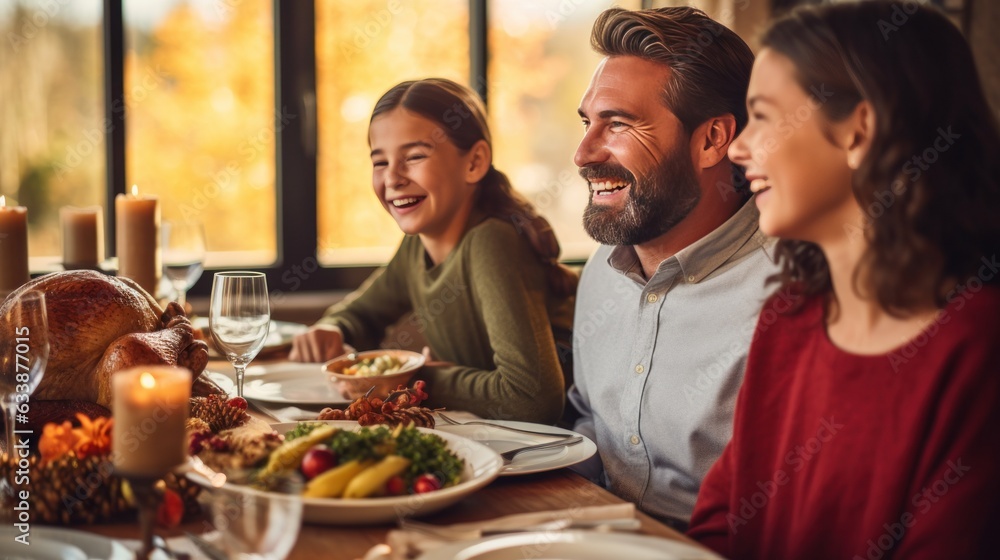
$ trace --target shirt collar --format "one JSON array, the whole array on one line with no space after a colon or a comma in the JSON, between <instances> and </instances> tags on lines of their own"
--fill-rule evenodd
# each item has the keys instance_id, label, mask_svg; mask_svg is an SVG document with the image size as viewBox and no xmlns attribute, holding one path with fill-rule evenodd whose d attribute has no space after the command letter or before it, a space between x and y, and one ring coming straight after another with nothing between
<instances>
[{"instance_id":1,"label":"shirt collar","mask_svg":"<svg viewBox=\"0 0 1000 560\"><path fill-rule=\"evenodd\" d=\"M650 282L663 274L675 275L679 268L688 283L698 283L728 261L750 241L754 241L754 248L765 245L768 238L758 229L759 212L756 206L755 197L751 197L732 217L707 235L660 263ZM620 273L642 284L648 283L643 278L639 260L632 246L615 246L609 255L607 261L609 265Z\"/></svg>"}]
</instances>

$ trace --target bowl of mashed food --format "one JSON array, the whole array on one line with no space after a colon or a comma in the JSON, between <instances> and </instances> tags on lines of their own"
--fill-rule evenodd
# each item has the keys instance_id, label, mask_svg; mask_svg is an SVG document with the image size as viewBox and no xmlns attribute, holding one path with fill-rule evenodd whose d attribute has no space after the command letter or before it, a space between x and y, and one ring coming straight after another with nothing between
<instances>
[{"instance_id":1,"label":"bowl of mashed food","mask_svg":"<svg viewBox=\"0 0 1000 560\"><path fill-rule=\"evenodd\" d=\"M424 364L425 358L423 354L405 350L374 350L347 354L326 362L322 367L334 387L346 398L354 400L372 391L372 396L384 397L401 385L405 386Z\"/></svg>"}]
</instances>

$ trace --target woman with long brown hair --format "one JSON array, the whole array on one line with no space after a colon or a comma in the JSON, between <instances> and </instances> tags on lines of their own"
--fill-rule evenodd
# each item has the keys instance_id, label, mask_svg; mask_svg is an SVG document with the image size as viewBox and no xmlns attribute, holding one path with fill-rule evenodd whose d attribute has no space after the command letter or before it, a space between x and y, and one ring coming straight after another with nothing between
<instances>
[{"instance_id":1,"label":"woman with long brown hair","mask_svg":"<svg viewBox=\"0 0 1000 560\"><path fill-rule=\"evenodd\" d=\"M417 378L426 380L431 405L471 411L483 417L554 423L563 410L570 345L576 275L556 262L560 249L551 227L511 185L506 176L493 166L491 138L482 105L474 92L447 79L426 79L400 83L382 96L373 111L369 131L375 195L406 236L390 263L345 303L334 306L310 332L294 340L293 360L322 361L343 353L345 342L362 349L378 347L387 327L412 311L410 326L425 336L434 359L444 363L424 367Z\"/></svg>"},{"instance_id":2,"label":"woman with long brown hair","mask_svg":"<svg viewBox=\"0 0 1000 560\"><path fill-rule=\"evenodd\" d=\"M703 482L689 534L730 558L974 558L997 553L1000 501L1000 299L998 253L1000 249L1000 139L995 115L986 104L968 45L959 32L940 12L909 2L878 1L800 9L775 23L765 34L748 89L749 124L729 150L733 161L745 166L760 210L760 229L779 238L780 292L765 308L749 354L745 381L737 402L733 439Z\"/></svg>"}]
</instances>

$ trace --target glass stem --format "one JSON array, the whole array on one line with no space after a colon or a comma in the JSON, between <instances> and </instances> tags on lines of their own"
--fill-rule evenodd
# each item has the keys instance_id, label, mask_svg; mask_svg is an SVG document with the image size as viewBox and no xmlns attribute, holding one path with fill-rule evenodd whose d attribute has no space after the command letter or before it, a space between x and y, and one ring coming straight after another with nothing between
<instances>
[{"instance_id":1,"label":"glass stem","mask_svg":"<svg viewBox=\"0 0 1000 560\"><path fill-rule=\"evenodd\" d=\"M234 368L236 372L237 396L243 397L244 378L245 376L246 364L234 364Z\"/></svg>"},{"instance_id":2,"label":"glass stem","mask_svg":"<svg viewBox=\"0 0 1000 560\"><path fill-rule=\"evenodd\" d=\"M177 293L177 302L183 310L185 308L186 300L186 284L175 283L174 288Z\"/></svg>"},{"instance_id":3,"label":"glass stem","mask_svg":"<svg viewBox=\"0 0 1000 560\"><path fill-rule=\"evenodd\" d=\"M16 424L16 404L12 394L3 400L3 407L6 414L5 419L6 436L5 443L5 451L9 459L15 457L14 449L14 445L16 441L14 432Z\"/></svg>"}]
</instances>

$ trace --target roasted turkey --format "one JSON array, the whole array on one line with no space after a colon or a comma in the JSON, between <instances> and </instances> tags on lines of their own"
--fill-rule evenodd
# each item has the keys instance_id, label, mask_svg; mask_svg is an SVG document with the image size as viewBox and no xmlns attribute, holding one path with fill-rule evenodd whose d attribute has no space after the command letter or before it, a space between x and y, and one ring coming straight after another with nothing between
<instances>
[{"instance_id":1,"label":"roasted turkey","mask_svg":"<svg viewBox=\"0 0 1000 560\"><path fill-rule=\"evenodd\" d=\"M196 339L190 322L178 304L170 303L165 310L131 279L110 277L95 271L68 271L43 276L30 281L9 296L0 307L0 316L19 294L28 290L40 290L46 294L50 355L43 379L32 396L32 411L45 417L46 421L66 416L93 403L110 410L113 399L111 377L117 371L139 365L179 365L192 370L197 394L220 392L214 384L199 377L209 360L206 342ZM0 325L0 336L12 336L13 325ZM41 401L64 401L59 405L46 406ZM43 420L33 413L35 422Z\"/></svg>"}]
</instances>

